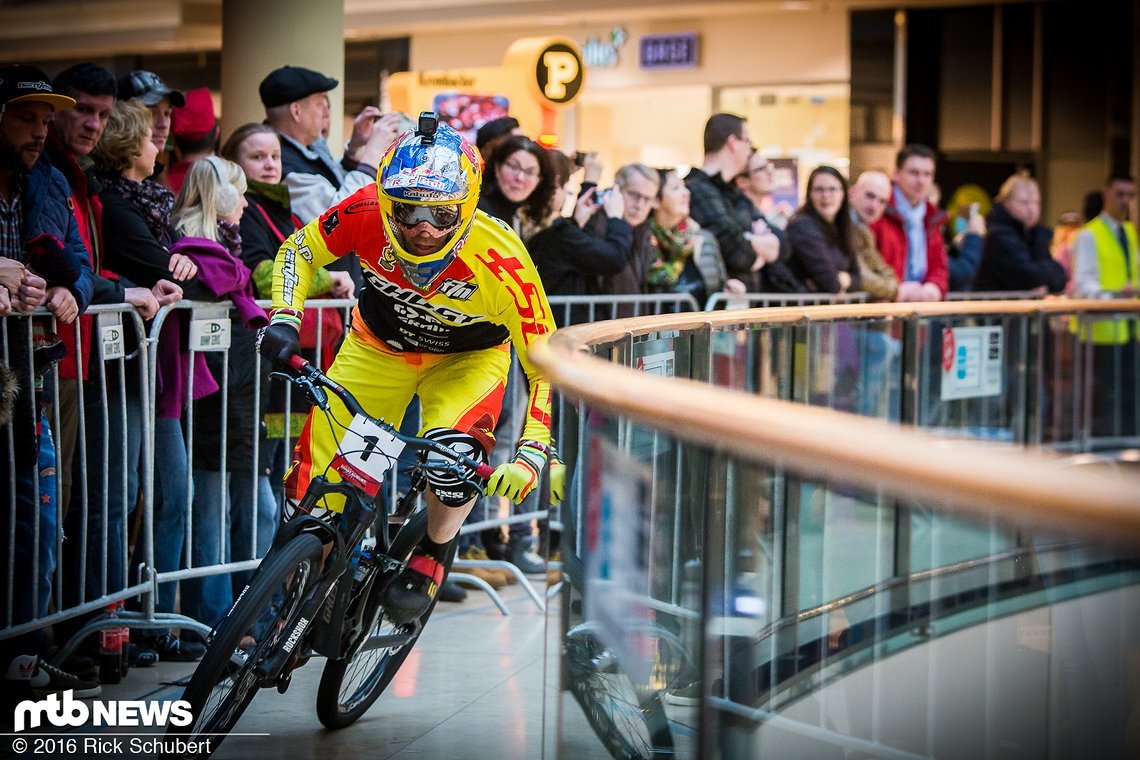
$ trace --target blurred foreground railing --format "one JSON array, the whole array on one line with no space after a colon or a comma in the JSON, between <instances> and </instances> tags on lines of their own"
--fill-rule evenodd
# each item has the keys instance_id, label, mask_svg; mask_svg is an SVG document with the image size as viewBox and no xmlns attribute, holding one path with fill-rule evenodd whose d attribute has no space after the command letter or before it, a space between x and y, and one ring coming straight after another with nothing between
<instances>
[{"instance_id":1,"label":"blurred foreground railing","mask_svg":"<svg viewBox=\"0 0 1140 760\"><path fill-rule=\"evenodd\" d=\"M562 656L554 672L564 692L548 704L547 749L560 756L598 754L598 742L615 757L805 757L852 751L887 757L980 757L1014 745L1027 756L1137 756L1126 725L1136 700L1123 665L1138 655L1134 632L1140 620L1140 479L1136 474L1136 321L1138 302L996 301L976 303L862 305L666 315L561 330L532 354L564 398L574 420L575 485L565 510L566 592L547 618L563 638ZM1124 326L1127 342L1096 342L1092 323ZM1068 451L1101 452L1112 468L1081 465Z\"/></svg>"}]
</instances>

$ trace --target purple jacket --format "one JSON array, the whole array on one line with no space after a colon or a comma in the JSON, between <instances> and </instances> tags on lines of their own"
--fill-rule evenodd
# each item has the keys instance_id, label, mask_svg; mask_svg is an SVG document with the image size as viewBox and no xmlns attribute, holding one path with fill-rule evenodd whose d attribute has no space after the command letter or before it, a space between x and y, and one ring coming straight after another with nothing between
<instances>
[{"instance_id":1,"label":"purple jacket","mask_svg":"<svg viewBox=\"0 0 1140 760\"><path fill-rule=\"evenodd\" d=\"M186 237L179 240L171 249L171 254L181 253L192 259L199 268L195 279L198 284L219 298L228 297L232 301L240 319L248 328L255 329L267 324L265 312L255 304L249 270L222 245L204 238ZM165 418L179 419L186 404L186 379L189 375L191 366L191 354L186 350L189 316L184 310L169 316L161 329L157 361L156 416ZM218 391L219 385L208 368L203 354L194 354L193 371L193 397L195 401Z\"/></svg>"},{"instance_id":2,"label":"purple jacket","mask_svg":"<svg viewBox=\"0 0 1140 760\"><path fill-rule=\"evenodd\" d=\"M192 259L198 268L197 281L219 298L228 297L233 303L239 317L248 329L256 329L268 324L264 310L256 306L250 271L240 259L233 256L226 247L219 243L204 238L184 237L172 246L170 254L182 253Z\"/></svg>"}]
</instances>

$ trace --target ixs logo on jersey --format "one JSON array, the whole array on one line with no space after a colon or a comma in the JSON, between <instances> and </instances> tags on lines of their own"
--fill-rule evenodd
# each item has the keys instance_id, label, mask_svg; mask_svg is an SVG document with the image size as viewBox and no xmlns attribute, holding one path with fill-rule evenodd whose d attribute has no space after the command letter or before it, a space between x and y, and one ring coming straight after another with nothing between
<instances>
[{"instance_id":1,"label":"ixs logo on jersey","mask_svg":"<svg viewBox=\"0 0 1140 760\"><path fill-rule=\"evenodd\" d=\"M38 728L46 718L48 724L57 727L79 727L87 725L89 721L95 726L142 726L151 727L171 725L183 727L191 724L193 720L190 703L184 700L170 702L131 700L85 702L74 698L72 689L61 694L55 693L40 701L24 700L16 706L14 718L14 731L18 733L28 728Z\"/></svg>"}]
</instances>

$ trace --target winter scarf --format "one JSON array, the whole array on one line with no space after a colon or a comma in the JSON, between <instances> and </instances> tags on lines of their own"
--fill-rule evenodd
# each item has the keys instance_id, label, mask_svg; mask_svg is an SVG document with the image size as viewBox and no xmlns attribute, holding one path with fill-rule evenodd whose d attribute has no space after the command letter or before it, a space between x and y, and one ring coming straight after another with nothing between
<instances>
[{"instance_id":1,"label":"winter scarf","mask_svg":"<svg viewBox=\"0 0 1140 760\"><path fill-rule=\"evenodd\" d=\"M687 220L683 221L676 229L667 229L654 218L650 218L651 241L657 257L651 263L646 276L647 284L654 287L674 288L687 262L694 252L694 239L688 228Z\"/></svg>"},{"instance_id":2,"label":"winter scarf","mask_svg":"<svg viewBox=\"0 0 1140 760\"><path fill-rule=\"evenodd\" d=\"M903 222L907 240L907 255L905 265L904 280L912 282L924 282L927 270L927 243L925 223L926 201L922 199L916 206L912 206L897 186L894 189L894 200L896 208Z\"/></svg>"},{"instance_id":3,"label":"winter scarf","mask_svg":"<svg viewBox=\"0 0 1140 760\"><path fill-rule=\"evenodd\" d=\"M156 239L162 241L166 239L169 222L174 203L174 195L169 189L151 179L136 182L128 179L120 174L108 173L99 173L99 177L103 184L103 189L125 198L142 211L149 229Z\"/></svg>"}]
</instances>

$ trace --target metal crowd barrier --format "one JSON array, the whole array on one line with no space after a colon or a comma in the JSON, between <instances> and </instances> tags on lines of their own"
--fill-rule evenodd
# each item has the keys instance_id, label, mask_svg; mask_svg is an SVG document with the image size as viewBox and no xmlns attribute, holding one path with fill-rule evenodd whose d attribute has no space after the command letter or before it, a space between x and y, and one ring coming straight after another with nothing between
<instances>
[{"instance_id":1,"label":"metal crowd barrier","mask_svg":"<svg viewBox=\"0 0 1140 760\"><path fill-rule=\"evenodd\" d=\"M704 311L727 310L789 306L865 303L868 297L866 292L859 291L850 293L754 293L732 294L721 292L710 295L705 304Z\"/></svg>"},{"instance_id":2,"label":"metal crowd barrier","mask_svg":"<svg viewBox=\"0 0 1140 760\"><path fill-rule=\"evenodd\" d=\"M1024 291L980 291L950 292L946 294L944 301L972 301L987 300L998 301L1043 299L1046 293L1034 290Z\"/></svg>"},{"instance_id":3,"label":"metal crowd barrier","mask_svg":"<svg viewBox=\"0 0 1140 760\"><path fill-rule=\"evenodd\" d=\"M78 377L60 377L58 362L42 375L42 388L33 395L34 382L26 372L22 376L23 398L17 413L27 421L44 409L40 451L32 453L41 469L25 460L20 466L32 468L34 476L22 484L15 452L32 450L31 430L14 421L3 428L4 459L9 471L7 513L3 516L5 593L0 641L9 639L117 606L132 597L148 598L152 588L147 578L130 573L132 563L143 569L152 563L149 523L150 458L138 456L150 434L149 420L142 412L148 398L148 340L142 320L130 305L93 306L69 328L59 324L42 308L31 317L14 314L0 321L4 345L3 360L6 367L34 366L33 352L49 356L51 340L61 329L74 329L76 346L92 341L88 364L78 366ZM121 610L92 619L74 640L104 628L119 627L140 616ZM37 515L32 525L17 526L17 509L34 505ZM14 610L14 600L26 592L35 600L35 609ZM21 562L22 540L31 542L31 554ZM17 503L18 488L31 497ZM65 658L73 646L58 654L57 661ZM17 429L29 438L17 441ZM63 483L70 472L70 489Z\"/></svg>"},{"instance_id":4,"label":"metal crowd barrier","mask_svg":"<svg viewBox=\"0 0 1140 760\"><path fill-rule=\"evenodd\" d=\"M72 488L77 512L41 531L38 523L30 527L36 549L28 565L30 576L16 573L15 517L3 521L8 549L2 640L79 617L137 597L142 610L117 612L94 619L72 636L56 659L64 659L84 637L104 627L211 629L208 613L191 611L186 603L213 593L213 603L198 608L223 614L238 582L228 576L252 571L267 548L269 538L255 527L281 508L279 478L289 464L296 429L291 420L301 405L282 384L273 437L263 440L260 428L266 384L253 382L254 426L236 433L257 452L248 469L228 474L228 456L231 351L251 353L255 377L262 377L262 366L247 333L244 348L233 347L241 329L231 323L229 304L185 303L160 311L148 333L130 306L93 306L94 328L84 320L77 327L82 339L91 328L99 332L86 384L51 376L51 431L61 431L70 413L60 408L60 389L72 388L77 402L77 465ZM878 385L862 413L919 424L920 403L901 393L900 361L928 384L935 356L932 323L905 329L868 321L852 335L834 325L800 324L774 328L743 341L709 333L707 364L693 366L693 356L676 356L695 376L717 384L749 388L763 395L840 408L852 398L837 391L838 355L869 340L887 345L885 379L868 377L865 365L856 383ZM187 388L193 396L196 379L192 369L199 357L213 356L219 389L214 399L219 468L196 478L188 456L156 459L157 432L165 445L173 442L170 422L156 422L159 347L164 326L172 319L187 319ZM1057 403L1040 407L1034 420L1020 420L1014 438L1088 451L1093 439L1091 393L1062 387L1068 370L1091 378L1091 351L1056 322L1050 333L1057 348L1053 355L1035 354L1035 371L1043 384L1049 364ZM549 300L558 320L567 320L574 314L664 314L699 310L691 296L665 294L645 296L555 296ZM482 499L463 533L550 519L557 530L562 520L536 498L510 514L499 500ZM587 420L556 393L556 439L569 462L580 456ZM50 607L17 621L11 594L17 577L27 577L34 597L51 583ZM862 294L821 295L746 294L748 304L859 301ZM185 406L182 451L193 453L201 426L213 424L199 402ZM667 374L676 371L650 343L640 347L635 364L648 373ZM540 609L543 599L515 566L505 562L458 560L455 570L491 566L513 572ZM972 418L985 430L997 406L985 401L966 405L949 420ZM13 324L30 324L26 317L3 320L5 351L31 351L31 333L9 338ZM328 361L335 348L323 319L316 319L309 344ZM176 473L181 480L181 499L167 511L155 484ZM516 360L511 368L516 377L504 406L513 411L525 407L526 388ZM354 300L315 300L307 303L307 311L338 310L341 325ZM1042 325L1028 330L1016 349L1020 351L1045 338ZM128 428L140 443L136 466L127 465ZM10 425L2 434L7 437L9 467L14 467L16 441ZM183 590L183 614L174 614L174 585L186 581ZM705 306L712 311L733 304L732 298L718 293ZM505 615L507 607L490 587L470 575L466 579L487 591ZM519 430L513 428L500 437L508 457ZM263 499L266 464L272 469L271 499ZM806 374L793 387L780 378L792 370ZM622 445L643 445L638 433L625 431ZM250 526L239 543L230 535L235 524ZM132 479L137 479L138 500L123 497ZM47 572L49 546L60 560ZM398 476L388 483L392 499L398 491ZM16 498L15 480L8 486L9 504ZM161 526L170 524L184 526L180 535ZM235 491L258 497L229 499ZM41 498L35 481L31 496Z\"/></svg>"}]
</instances>

